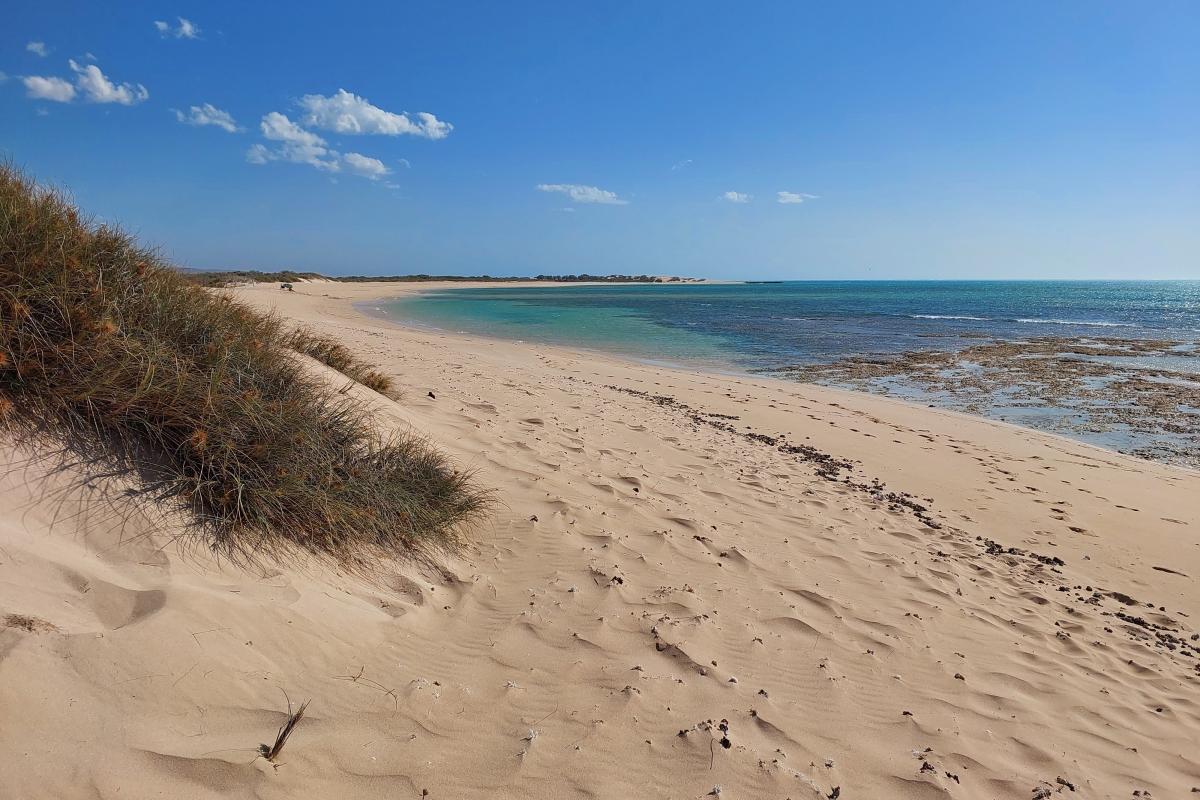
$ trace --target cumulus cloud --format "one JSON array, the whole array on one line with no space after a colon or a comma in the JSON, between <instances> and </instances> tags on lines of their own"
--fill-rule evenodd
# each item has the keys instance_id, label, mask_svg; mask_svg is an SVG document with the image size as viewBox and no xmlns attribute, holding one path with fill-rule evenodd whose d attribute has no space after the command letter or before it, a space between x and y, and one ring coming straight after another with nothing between
<instances>
[{"instance_id":1,"label":"cumulus cloud","mask_svg":"<svg viewBox=\"0 0 1200 800\"><path fill-rule=\"evenodd\" d=\"M413 135L435 140L445 138L454 129L450 123L440 120L433 114L421 112L411 116L406 112L396 113L387 111L372 104L368 100L340 88L334 95L326 96L312 94L303 96L298 105L305 110L304 125L344 134Z\"/></svg>"},{"instance_id":2,"label":"cumulus cloud","mask_svg":"<svg viewBox=\"0 0 1200 800\"><path fill-rule=\"evenodd\" d=\"M68 81L57 77L25 76L22 80L26 88L27 97L66 103L72 101L76 94L75 86Z\"/></svg>"},{"instance_id":3,"label":"cumulus cloud","mask_svg":"<svg viewBox=\"0 0 1200 800\"><path fill-rule=\"evenodd\" d=\"M280 143L274 150L261 145L255 145L247 155L248 160L258 164L279 160L307 164L325 171L340 171L341 166L337 154L329 149L325 140L318 135L302 128L282 113L270 112L261 119L260 128L263 138Z\"/></svg>"},{"instance_id":4,"label":"cumulus cloud","mask_svg":"<svg viewBox=\"0 0 1200 800\"><path fill-rule=\"evenodd\" d=\"M262 118L260 128L264 137L271 140L298 144L304 146L324 146L326 141L318 135L302 128L280 112L270 112Z\"/></svg>"},{"instance_id":5,"label":"cumulus cloud","mask_svg":"<svg viewBox=\"0 0 1200 800\"><path fill-rule=\"evenodd\" d=\"M76 83L79 91L83 93L88 101L96 103L115 103L128 106L145 101L150 96L144 85L124 83L118 85L109 80L95 64L81 65L70 59L69 66L77 74Z\"/></svg>"},{"instance_id":6,"label":"cumulus cloud","mask_svg":"<svg viewBox=\"0 0 1200 800\"><path fill-rule=\"evenodd\" d=\"M248 148L246 155L246 160L250 163L260 165L265 164L272 160L277 160L274 156L275 154L262 144L257 143Z\"/></svg>"},{"instance_id":7,"label":"cumulus cloud","mask_svg":"<svg viewBox=\"0 0 1200 800\"><path fill-rule=\"evenodd\" d=\"M260 128L263 138L278 145L254 144L246 153L247 161L256 164L279 161L307 164L323 171L348 173L376 181L393 173L393 168L376 158L355 152L342 153L335 150L313 129L326 130L345 135L412 135L432 139L445 138L454 127L431 114L422 112L412 115L387 111L372 104L368 100L340 88L335 94L328 96L313 94L303 96L297 103L304 114L296 122L281 112L271 112L262 118ZM394 162L408 169L410 163L402 157Z\"/></svg>"},{"instance_id":8,"label":"cumulus cloud","mask_svg":"<svg viewBox=\"0 0 1200 800\"><path fill-rule=\"evenodd\" d=\"M752 196L746 193L743 193L731 190L723 193L721 199L732 203L743 204L750 202Z\"/></svg>"},{"instance_id":9,"label":"cumulus cloud","mask_svg":"<svg viewBox=\"0 0 1200 800\"><path fill-rule=\"evenodd\" d=\"M171 37L183 39L198 39L202 30L194 23L182 17L178 17L178 26L173 26L168 22L159 20L154 22L155 27L163 38Z\"/></svg>"},{"instance_id":10,"label":"cumulus cloud","mask_svg":"<svg viewBox=\"0 0 1200 800\"><path fill-rule=\"evenodd\" d=\"M174 110L177 120L182 123L194 126L213 126L218 127L230 133L234 133L240 130L229 112L220 109L207 102L200 106L191 106L187 113L178 110Z\"/></svg>"},{"instance_id":11,"label":"cumulus cloud","mask_svg":"<svg viewBox=\"0 0 1200 800\"><path fill-rule=\"evenodd\" d=\"M818 196L806 193L796 193L785 191L779 191L777 194L777 202L781 204L799 204L812 199L817 199Z\"/></svg>"},{"instance_id":12,"label":"cumulus cloud","mask_svg":"<svg viewBox=\"0 0 1200 800\"><path fill-rule=\"evenodd\" d=\"M355 174L375 180L387 175L391 172L380 160L354 152L344 154L342 158L347 170Z\"/></svg>"},{"instance_id":13,"label":"cumulus cloud","mask_svg":"<svg viewBox=\"0 0 1200 800\"><path fill-rule=\"evenodd\" d=\"M260 130L264 138L278 144L272 148L262 144L254 144L246 153L247 161L254 164L265 164L272 161L279 161L306 164L323 171L338 173L343 171L376 181L392 172L381 160L355 152L342 154L330 148L325 140L316 133L306 130L280 112L271 112L262 118Z\"/></svg>"},{"instance_id":14,"label":"cumulus cloud","mask_svg":"<svg viewBox=\"0 0 1200 800\"><path fill-rule=\"evenodd\" d=\"M613 192L592 186L573 184L538 184L535 189L545 192L553 192L566 194L574 203L606 204L621 205L629 203Z\"/></svg>"},{"instance_id":15,"label":"cumulus cloud","mask_svg":"<svg viewBox=\"0 0 1200 800\"><path fill-rule=\"evenodd\" d=\"M31 41L26 44L25 50L41 57L45 57L49 54L49 50L44 42L38 41Z\"/></svg>"},{"instance_id":16,"label":"cumulus cloud","mask_svg":"<svg viewBox=\"0 0 1200 800\"><path fill-rule=\"evenodd\" d=\"M26 76L22 78L28 97L67 103L79 96L91 103L114 103L129 106L145 101L149 96L148 90L141 84L114 83L94 64L82 65L70 59L68 63L75 76L74 82L55 76Z\"/></svg>"}]
</instances>

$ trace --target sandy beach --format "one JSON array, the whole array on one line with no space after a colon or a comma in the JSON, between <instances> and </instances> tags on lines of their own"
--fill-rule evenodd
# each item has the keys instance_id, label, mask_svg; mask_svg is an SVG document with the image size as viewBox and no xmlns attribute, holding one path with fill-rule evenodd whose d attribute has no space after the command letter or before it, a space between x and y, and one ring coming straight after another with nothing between
<instances>
[{"instance_id":1,"label":"sandy beach","mask_svg":"<svg viewBox=\"0 0 1200 800\"><path fill-rule=\"evenodd\" d=\"M963 414L782 380L716 375L647 366L592 353L401 327L360 307L430 285L312 282L289 293L267 283L233 289L236 298L332 335L400 380L405 395L399 403L351 386L377 408L380 425L418 429L494 491L495 506L464 553L434 568L400 563L371 580L310 563L243 571L177 539L181 524L107 487L82 486L5 444L0 523L0 798L843 798L1183 798L1200 786L1200 474ZM289 703L312 702L277 766L255 756L283 722Z\"/></svg>"}]
</instances>

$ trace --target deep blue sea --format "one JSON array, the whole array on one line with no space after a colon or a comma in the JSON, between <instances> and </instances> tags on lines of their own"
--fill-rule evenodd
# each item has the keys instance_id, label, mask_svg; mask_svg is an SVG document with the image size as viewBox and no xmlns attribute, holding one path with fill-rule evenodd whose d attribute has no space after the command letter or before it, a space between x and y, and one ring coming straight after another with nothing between
<instances>
[{"instance_id":1,"label":"deep blue sea","mask_svg":"<svg viewBox=\"0 0 1200 800\"><path fill-rule=\"evenodd\" d=\"M729 284L637 284L553 287L497 287L441 290L390 303L382 310L398 321L510 339L564 344L614 352L649 361L685 365L694 364L749 371L798 364L826 363L845 356L962 347L981 338L1021 339L1040 336L1147 338L1169 338L1192 342L1200 341L1200 280L1196 281L1045 281L829 281ZM1175 369L1193 369L1196 359L1181 359Z\"/></svg>"}]
</instances>

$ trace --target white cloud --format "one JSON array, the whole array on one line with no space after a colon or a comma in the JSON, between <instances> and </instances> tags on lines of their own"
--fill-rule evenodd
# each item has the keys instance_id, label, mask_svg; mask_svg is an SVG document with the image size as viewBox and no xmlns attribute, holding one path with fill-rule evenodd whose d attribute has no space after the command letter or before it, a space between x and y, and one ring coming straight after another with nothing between
<instances>
[{"instance_id":1,"label":"white cloud","mask_svg":"<svg viewBox=\"0 0 1200 800\"><path fill-rule=\"evenodd\" d=\"M72 101L76 94L75 86L68 81L57 77L26 76L21 79L27 89L27 97L66 103Z\"/></svg>"},{"instance_id":2,"label":"white cloud","mask_svg":"<svg viewBox=\"0 0 1200 800\"><path fill-rule=\"evenodd\" d=\"M414 135L435 140L445 138L453 128L452 124L437 119L433 114L422 112L415 114L415 120L406 113L396 113L383 110L367 100L340 88L337 93L328 97L314 94L302 97L299 104L307 113L304 119L304 125L346 134Z\"/></svg>"},{"instance_id":3,"label":"white cloud","mask_svg":"<svg viewBox=\"0 0 1200 800\"><path fill-rule=\"evenodd\" d=\"M4 72L0 70L0 83L4 83L8 80L9 76Z\"/></svg>"},{"instance_id":4,"label":"white cloud","mask_svg":"<svg viewBox=\"0 0 1200 800\"><path fill-rule=\"evenodd\" d=\"M26 94L39 100L51 100L57 103L69 103L78 96L82 96L91 103L119 103L123 106L132 106L145 100L151 95L142 84L113 84L95 64L81 65L73 60L67 62L76 76L73 84L68 79L45 76L26 76L22 79Z\"/></svg>"},{"instance_id":5,"label":"white cloud","mask_svg":"<svg viewBox=\"0 0 1200 800\"><path fill-rule=\"evenodd\" d=\"M246 159L249 163L261 165L268 163L268 161L275 160L274 155L268 148L261 144L256 143L247 150Z\"/></svg>"},{"instance_id":6,"label":"white cloud","mask_svg":"<svg viewBox=\"0 0 1200 800\"><path fill-rule=\"evenodd\" d=\"M338 154L328 149L326 141L316 134L305 130L293 122L285 115L278 112L270 112L261 119L260 130L265 139L282 143L277 148L272 150L262 145L254 145L246 156L253 163L262 164L269 160L279 160L307 164L322 170L335 172L340 170Z\"/></svg>"},{"instance_id":7,"label":"white cloud","mask_svg":"<svg viewBox=\"0 0 1200 800\"><path fill-rule=\"evenodd\" d=\"M197 39L202 30L194 23L182 17L178 17L178 26L174 27L169 23L165 21L158 20L154 22L155 27L163 38L170 36L177 38Z\"/></svg>"},{"instance_id":8,"label":"white cloud","mask_svg":"<svg viewBox=\"0 0 1200 800\"><path fill-rule=\"evenodd\" d=\"M349 171L376 181L381 177L388 175L391 171L380 160L354 152L343 155L343 161Z\"/></svg>"},{"instance_id":9,"label":"white cloud","mask_svg":"<svg viewBox=\"0 0 1200 800\"><path fill-rule=\"evenodd\" d=\"M127 106L142 102L150 96L144 85L124 83L117 85L110 81L95 64L81 65L71 59L68 64L77 75L76 82L80 91L86 95L88 101L96 103L115 103Z\"/></svg>"},{"instance_id":10,"label":"white cloud","mask_svg":"<svg viewBox=\"0 0 1200 800\"><path fill-rule=\"evenodd\" d=\"M179 24L176 35L181 38L198 38L201 29L192 22L184 18L178 18Z\"/></svg>"},{"instance_id":11,"label":"white cloud","mask_svg":"<svg viewBox=\"0 0 1200 800\"><path fill-rule=\"evenodd\" d=\"M118 85L109 80L95 64L81 65L69 59L69 66L76 75L74 83L64 78L48 76L26 76L22 78L28 97L67 103L80 96L93 103L115 103L123 105L133 105L144 101L150 96L144 85L124 83Z\"/></svg>"},{"instance_id":12,"label":"white cloud","mask_svg":"<svg viewBox=\"0 0 1200 800\"><path fill-rule=\"evenodd\" d=\"M689 166L693 163L693 159L686 159L672 165L671 170L676 171L684 168Z\"/></svg>"},{"instance_id":13,"label":"white cloud","mask_svg":"<svg viewBox=\"0 0 1200 800\"><path fill-rule=\"evenodd\" d=\"M536 186L539 191L565 193L574 203L611 204L620 205L627 204L628 201L620 198L613 192L592 186L572 184L540 184Z\"/></svg>"},{"instance_id":14,"label":"white cloud","mask_svg":"<svg viewBox=\"0 0 1200 800\"><path fill-rule=\"evenodd\" d=\"M229 112L224 111L206 102L201 106L191 106L186 114L178 110L174 110L177 120L182 123L194 126L216 126L230 133L234 133L240 130Z\"/></svg>"},{"instance_id":15,"label":"white cloud","mask_svg":"<svg viewBox=\"0 0 1200 800\"><path fill-rule=\"evenodd\" d=\"M43 41L31 41L26 44L26 51L33 53L40 57L45 57L49 54L49 50Z\"/></svg>"},{"instance_id":16,"label":"white cloud","mask_svg":"<svg viewBox=\"0 0 1200 800\"><path fill-rule=\"evenodd\" d=\"M796 193L785 191L779 191L777 194L777 202L781 204L799 204L809 200L819 198L816 195L804 193Z\"/></svg>"},{"instance_id":17,"label":"white cloud","mask_svg":"<svg viewBox=\"0 0 1200 800\"><path fill-rule=\"evenodd\" d=\"M309 165L323 171L338 173L343 171L376 181L392 172L381 160L355 152L342 154L328 147L328 143L317 134L304 129L282 113L272 112L262 118L260 129L264 139L280 143L273 148L260 143L252 146L246 153L246 160L253 164L265 164L271 161L282 161Z\"/></svg>"},{"instance_id":18,"label":"white cloud","mask_svg":"<svg viewBox=\"0 0 1200 800\"><path fill-rule=\"evenodd\" d=\"M721 198L729 202L740 204L748 203L752 199L751 195L731 190L724 192Z\"/></svg>"},{"instance_id":19,"label":"white cloud","mask_svg":"<svg viewBox=\"0 0 1200 800\"><path fill-rule=\"evenodd\" d=\"M305 130L292 121L284 114L277 112L270 112L262 118L260 126L263 136L269 140L295 143L307 146L325 145L325 141L318 135Z\"/></svg>"}]
</instances>

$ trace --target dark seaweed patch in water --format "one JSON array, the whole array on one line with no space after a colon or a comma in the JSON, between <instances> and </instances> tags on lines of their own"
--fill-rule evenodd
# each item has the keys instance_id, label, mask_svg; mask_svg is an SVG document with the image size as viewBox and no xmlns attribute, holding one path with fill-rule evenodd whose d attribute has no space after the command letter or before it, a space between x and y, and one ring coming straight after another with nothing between
<instances>
[{"instance_id":1,"label":"dark seaweed patch in water","mask_svg":"<svg viewBox=\"0 0 1200 800\"><path fill-rule=\"evenodd\" d=\"M914 351L898 354L851 356L829 364L787 366L769 371L797 380L844 387L919 400L1072 436L1146 458L1200 468L1200 350L1175 340L1043 337L1024 341L992 340L955 351Z\"/></svg>"}]
</instances>

